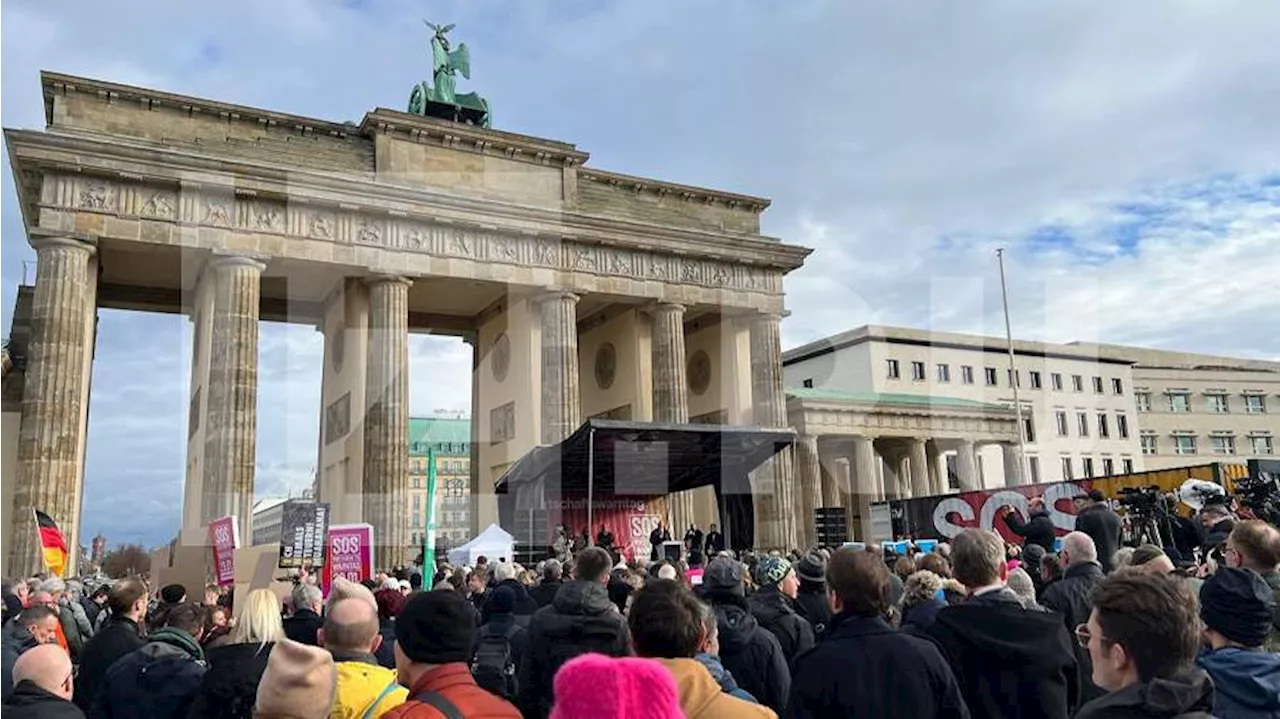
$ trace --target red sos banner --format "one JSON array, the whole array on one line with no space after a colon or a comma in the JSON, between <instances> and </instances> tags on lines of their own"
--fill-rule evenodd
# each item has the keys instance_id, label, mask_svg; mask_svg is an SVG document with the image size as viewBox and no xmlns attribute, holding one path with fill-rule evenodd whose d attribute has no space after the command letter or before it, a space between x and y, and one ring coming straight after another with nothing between
<instances>
[{"instance_id":1,"label":"red sos banner","mask_svg":"<svg viewBox=\"0 0 1280 719\"><path fill-rule=\"evenodd\" d=\"M592 503L592 526L588 530L593 543L602 526L607 527L613 535L614 548L628 561L637 557L648 558L650 550L649 535L657 526L665 512L665 499L646 496L613 495L606 497L596 497ZM587 507L585 497L565 497L559 501L560 518L571 537L579 535L587 522Z\"/></svg>"},{"instance_id":2,"label":"red sos banner","mask_svg":"<svg viewBox=\"0 0 1280 719\"><path fill-rule=\"evenodd\" d=\"M979 528L997 532L1009 543L1022 543L1022 538L1010 531L1005 522L998 520L1002 508L1009 507L1020 514L1025 522L1029 517L1029 499L1042 496L1057 535L1061 536L1073 530L1075 525L1075 510L1073 499L1086 494L1092 487L1090 479L1077 481L973 491L944 497L927 497L891 503L891 510L895 515L900 512L904 531L915 538L946 540L952 538L966 528Z\"/></svg>"},{"instance_id":3,"label":"red sos banner","mask_svg":"<svg viewBox=\"0 0 1280 719\"><path fill-rule=\"evenodd\" d=\"M372 577L373 557L373 528L370 524L331 525L327 534L327 559L321 571L321 587L323 594L327 597L335 577L342 577L354 582L359 582Z\"/></svg>"}]
</instances>

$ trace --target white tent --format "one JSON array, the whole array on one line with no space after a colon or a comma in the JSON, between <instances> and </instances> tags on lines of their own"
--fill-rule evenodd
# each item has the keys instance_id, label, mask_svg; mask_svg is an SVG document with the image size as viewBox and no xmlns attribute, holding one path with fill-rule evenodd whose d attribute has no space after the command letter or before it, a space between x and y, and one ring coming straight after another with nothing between
<instances>
[{"instance_id":1,"label":"white tent","mask_svg":"<svg viewBox=\"0 0 1280 719\"><path fill-rule=\"evenodd\" d=\"M448 562L455 566L475 566L477 559L481 556L486 557L492 565L502 558L512 562L514 558L514 537L496 524L491 524L476 537L464 544L448 551Z\"/></svg>"}]
</instances>

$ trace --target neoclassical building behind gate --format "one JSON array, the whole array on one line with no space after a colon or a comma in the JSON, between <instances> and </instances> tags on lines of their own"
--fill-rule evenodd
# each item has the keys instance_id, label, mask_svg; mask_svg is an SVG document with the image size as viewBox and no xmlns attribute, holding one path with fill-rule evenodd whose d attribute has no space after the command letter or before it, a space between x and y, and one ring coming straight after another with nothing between
<instances>
[{"instance_id":1,"label":"neoclassical building behind gate","mask_svg":"<svg viewBox=\"0 0 1280 719\"><path fill-rule=\"evenodd\" d=\"M252 536L258 369L258 322L264 320L309 323L325 336L318 464L320 498L333 503L333 520L372 522L384 564L400 563L410 551L408 382L407 334L426 331L461 336L473 345L472 462L473 523L494 519L492 480L533 445L560 441L586 416L786 426L778 326L784 310L782 276L800 266L809 251L760 234L759 216L769 203L760 198L587 168L588 155L570 144L383 109L371 110L357 123L341 123L48 72L41 75L47 125L43 130L5 129L24 224L37 258L35 286L23 324L20 376L20 423L6 422L6 476L15 476L5 513L8 574L35 569L35 533L22 519L33 505L55 517L69 537L79 536L89 384L98 308L184 313L194 327L181 543L200 544L207 521L228 514L239 517L241 536ZM779 546L798 542L789 452L755 477L761 500L756 536ZM701 516L696 496L675 501L678 522Z\"/></svg>"}]
</instances>

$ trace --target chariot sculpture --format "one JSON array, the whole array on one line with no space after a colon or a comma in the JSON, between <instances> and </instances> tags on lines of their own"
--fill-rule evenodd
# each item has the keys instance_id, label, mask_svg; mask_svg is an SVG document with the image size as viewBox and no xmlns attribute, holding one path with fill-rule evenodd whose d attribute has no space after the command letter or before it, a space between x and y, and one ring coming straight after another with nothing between
<instances>
[{"instance_id":1,"label":"chariot sculpture","mask_svg":"<svg viewBox=\"0 0 1280 719\"><path fill-rule=\"evenodd\" d=\"M455 51L451 49L447 33L454 28L453 24L437 25L424 21L433 33L430 41L432 57L432 80L421 82L414 86L409 97L408 113L416 114L489 127L491 122L491 113L487 101L474 92L462 94L456 93L456 77L459 73L464 79L470 79L469 53L465 43L460 43Z\"/></svg>"}]
</instances>

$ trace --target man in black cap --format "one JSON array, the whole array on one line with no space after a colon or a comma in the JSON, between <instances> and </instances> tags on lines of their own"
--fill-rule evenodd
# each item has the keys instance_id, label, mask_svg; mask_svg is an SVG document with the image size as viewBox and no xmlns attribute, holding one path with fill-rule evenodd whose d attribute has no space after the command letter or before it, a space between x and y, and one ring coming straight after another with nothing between
<instances>
[{"instance_id":1,"label":"man in black cap","mask_svg":"<svg viewBox=\"0 0 1280 719\"><path fill-rule=\"evenodd\" d=\"M414 594L396 619L396 642L394 650L398 682L409 689L409 700L382 716L392 719L433 716L484 717L519 719L520 714L513 705L477 685L470 672L469 663L472 657L476 634L474 610L468 601L455 592L433 591Z\"/></svg>"},{"instance_id":2,"label":"man in black cap","mask_svg":"<svg viewBox=\"0 0 1280 719\"><path fill-rule=\"evenodd\" d=\"M1094 540L1098 561L1101 565L1104 573L1110 573L1114 568L1114 556L1119 547L1122 525L1119 516L1107 505L1106 498L1100 490L1092 489L1086 495L1076 496L1074 502L1077 510L1075 530L1087 534ZM1046 551L1052 551L1052 547L1047 547Z\"/></svg>"},{"instance_id":3,"label":"man in black cap","mask_svg":"<svg viewBox=\"0 0 1280 719\"><path fill-rule=\"evenodd\" d=\"M704 597L716 614L721 662L743 689L780 714L783 712L790 690L791 676L786 657L778 640L772 633L760 625L751 612L745 597L745 568L740 562L726 557L718 557L708 565L703 577Z\"/></svg>"},{"instance_id":4,"label":"man in black cap","mask_svg":"<svg viewBox=\"0 0 1280 719\"><path fill-rule=\"evenodd\" d=\"M816 551L805 554L795 566L796 574L799 580L799 586L795 600L796 612L808 621L813 628L815 636L820 638L832 619L832 613L827 595L825 579L827 560L825 555Z\"/></svg>"},{"instance_id":5,"label":"man in black cap","mask_svg":"<svg viewBox=\"0 0 1280 719\"><path fill-rule=\"evenodd\" d=\"M1241 568L1220 567L1217 572L1206 580L1200 592L1201 617L1205 625L1204 638L1210 649L1197 659L1197 664L1210 674L1216 689L1213 714L1220 719L1234 719L1238 717L1280 717L1280 653L1264 651L1262 646L1270 630L1276 602L1271 589L1255 571Z\"/></svg>"}]
</instances>

